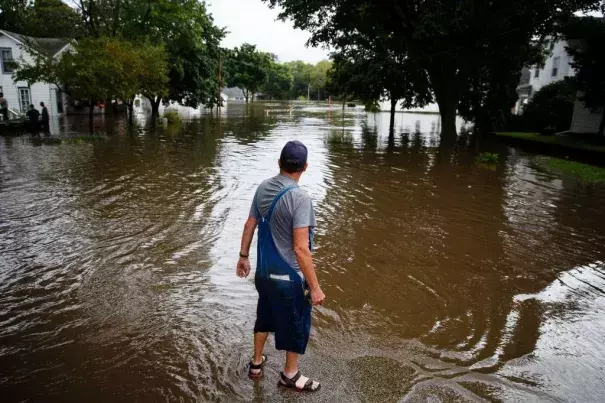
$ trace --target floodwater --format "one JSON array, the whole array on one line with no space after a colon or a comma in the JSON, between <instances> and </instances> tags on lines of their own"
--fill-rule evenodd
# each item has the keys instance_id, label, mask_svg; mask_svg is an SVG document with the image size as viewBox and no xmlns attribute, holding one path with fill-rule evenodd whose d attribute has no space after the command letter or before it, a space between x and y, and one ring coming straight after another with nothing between
<instances>
[{"instance_id":1,"label":"floodwater","mask_svg":"<svg viewBox=\"0 0 605 403\"><path fill-rule=\"evenodd\" d=\"M281 105L230 105L221 116L185 112L182 128L149 127L142 114L131 131L123 120L94 122L103 139L93 142L81 137L59 144L22 137L0 138L0 401L5 402L193 402L197 401L340 402L602 401L605 390L605 187L586 185L540 168L539 159L520 150L484 143L478 149L501 153L500 164L491 168L474 164L478 143L465 136L454 149L440 148L438 116L398 114L393 137L388 136L388 115L297 104L291 114ZM319 223L315 256L319 279L328 298L325 306L315 309L311 342L301 368L324 383L318 395L304 396L276 388L283 357L270 343L265 377L256 383L247 378L245 365L250 357L256 295L252 280L234 276L241 232L256 185L275 173L282 144L291 139L303 140L310 150L310 166L301 183L315 201ZM52 137L73 138L89 129L86 120L62 119Z\"/></svg>"}]
</instances>

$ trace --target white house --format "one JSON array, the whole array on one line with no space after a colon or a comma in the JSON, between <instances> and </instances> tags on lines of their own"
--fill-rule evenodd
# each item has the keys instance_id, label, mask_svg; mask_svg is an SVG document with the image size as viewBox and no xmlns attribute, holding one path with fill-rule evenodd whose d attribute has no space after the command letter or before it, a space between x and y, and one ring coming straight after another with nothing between
<instances>
[{"instance_id":1,"label":"white house","mask_svg":"<svg viewBox=\"0 0 605 403\"><path fill-rule=\"evenodd\" d=\"M566 42L562 41L558 41L551 45L551 54L546 60L543 67L535 66L530 69L529 83L524 83L517 88L517 93L519 94L519 98L515 107L515 113L519 113L523 105L525 105L532 96L543 87L549 84L574 75L575 73L570 63L572 58L565 51Z\"/></svg>"},{"instance_id":2,"label":"white house","mask_svg":"<svg viewBox=\"0 0 605 403\"><path fill-rule=\"evenodd\" d=\"M517 91L519 98L515 106L515 113L520 113L523 105L525 105L532 96L543 87L551 83L562 80L566 77L571 77L575 75L575 72L571 65L572 58L567 52L565 48L568 44L564 41L559 41L551 45L551 54L546 60L543 67L536 66L530 69L529 83L523 83L517 87ZM574 107L574 112L570 131L576 133L597 133L603 110L592 110L588 108L580 101L576 100Z\"/></svg>"},{"instance_id":3,"label":"white house","mask_svg":"<svg viewBox=\"0 0 605 403\"><path fill-rule=\"evenodd\" d=\"M32 56L27 49L26 44L30 45L36 50L48 56L57 58L70 47L68 40L55 38L32 38L0 29L0 89L8 103L8 108L18 114L26 112L30 104L34 104L39 109L39 102L44 102L48 109L50 115L62 114L65 110L65 98L57 86L45 83L35 83L31 85L24 81L15 82L12 77L12 70L8 61L13 60L20 60L22 56L26 60L31 60Z\"/></svg>"}]
</instances>

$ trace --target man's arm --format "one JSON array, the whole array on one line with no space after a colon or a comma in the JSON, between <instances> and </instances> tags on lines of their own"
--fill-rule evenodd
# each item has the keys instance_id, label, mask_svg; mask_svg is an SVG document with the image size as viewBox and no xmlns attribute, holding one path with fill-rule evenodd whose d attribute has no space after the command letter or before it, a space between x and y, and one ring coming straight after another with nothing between
<instances>
[{"instance_id":1,"label":"man's arm","mask_svg":"<svg viewBox=\"0 0 605 403\"><path fill-rule=\"evenodd\" d=\"M316 274L309 245L309 227L304 227L302 228L295 228L293 234L294 252L300 268L311 290L311 301L313 305L318 305L323 303L325 296L320 287Z\"/></svg>"},{"instance_id":2,"label":"man's arm","mask_svg":"<svg viewBox=\"0 0 605 403\"><path fill-rule=\"evenodd\" d=\"M257 219L251 215L247 220L245 224L242 236L240 251L240 257L237 264L237 270L236 272L239 277L247 277L250 272L250 263L248 257L241 257L242 255L247 256L249 255L250 246L257 226Z\"/></svg>"}]
</instances>

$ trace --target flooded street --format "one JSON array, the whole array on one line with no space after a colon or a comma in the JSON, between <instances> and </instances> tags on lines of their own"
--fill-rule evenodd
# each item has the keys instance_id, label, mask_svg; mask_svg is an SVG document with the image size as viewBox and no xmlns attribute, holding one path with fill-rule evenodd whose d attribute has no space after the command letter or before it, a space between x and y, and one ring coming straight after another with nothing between
<instances>
[{"instance_id":1,"label":"flooded street","mask_svg":"<svg viewBox=\"0 0 605 403\"><path fill-rule=\"evenodd\" d=\"M439 115L397 114L394 136L389 137L388 114L369 115L358 109L296 106L291 114L281 105L230 104L221 115L186 115L181 128L152 128L142 119L131 133L124 121L95 122L105 134L103 141L65 141L59 145L34 141L27 137L0 137L0 397L1 402L151 402L168 401L343 402L602 401L605 384L605 187L588 185L542 170L535 156L496 144L481 144L481 151L499 152L502 160L493 170L474 164L477 151L473 138L451 150L439 145ZM276 388L283 358L269 340L269 360L264 379L256 384L247 378L257 294L251 277L243 281L235 276L241 232L257 184L276 173L280 148L290 139L299 139L309 147L309 169L300 182L314 200L318 217L315 260L327 303L314 311L310 347L302 362L304 372L323 382L322 391L310 397ZM53 137L73 137L86 133L88 122L70 118L61 120Z\"/></svg>"}]
</instances>

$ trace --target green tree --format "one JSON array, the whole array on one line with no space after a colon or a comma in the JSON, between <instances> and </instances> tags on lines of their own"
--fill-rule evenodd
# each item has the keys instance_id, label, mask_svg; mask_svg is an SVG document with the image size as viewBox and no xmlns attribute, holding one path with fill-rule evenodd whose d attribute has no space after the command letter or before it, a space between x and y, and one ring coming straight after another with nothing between
<instances>
[{"instance_id":1,"label":"green tree","mask_svg":"<svg viewBox=\"0 0 605 403\"><path fill-rule=\"evenodd\" d=\"M326 0L309 2L304 0L262 0L273 6L282 7L281 17L294 19L295 27L312 31L311 44L328 43L338 50L347 44L349 35L358 33L371 38L382 39L386 47L397 54L406 54L412 60L416 60L429 76L432 91L439 106L442 122L442 136L452 139L456 137L455 119L461 102L473 105L473 111L484 107L493 108L495 97L490 93L491 103L485 103L489 88L496 82L509 84L517 81L522 67L529 62L527 55L532 54L533 40L554 33L556 20L562 15L569 15L577 11L598 8L600 0L563 0L541 1L510 0L474 1L429 0L407 0L387 2L377 2L369 0ZM469 85L478 74L485 78L478 83ZM473 96L479 86L481 92L480 96Z\"/></svg>"},{"instance_id":2,"label":"green tree","mask_svg":"<svg viewBox=\"0 0 605 403\"><path fill-rule=\"evenodd\" d=\"M401 101L401 108L421 107L433 101L426 72L405 55L396 54L385 47L381 39L371 44L367 38L351 35L347 46L332 55L334 59L334 67L329 73L330 90L342 96L345 102L348 97L359 99L367 105L375 105L380 100L389 99L391 106L390 127L394 128L394 120L397 104Z\"/></svg>"},{"instance_id":3,"label":"green tree","mask_svg":"<svg viewBox=\"0 0 605 403\"><path fill-rule=\"evenodd\" d=\"M267 73L267 78L263 90L266 96L272 99L290 99L292 95L293 81L293 76L288 66L279 63L274 60L270 63Z\"/></svg>"},{"instance_id":4,"label":"green tree","mask_svg":"<svg viewBox=\"0 0 605 403\"><path fill-rule=\"evenodd\" d=\"M312 72L314 67L313 65L299 60L285 63L291 72L293 77L293 92L292 97L295 98L303 97L307 97L310 86Z\"/></svg>"},{"instance_id":5,"label":"green tree","mask_svg":"<svg viewBox=\"0 0 605 403\"><path fill-rule=\"evenodd\" d=\"M80 30L81 18L75 10L60 0L0 0L0 28L27 36L47 38L77 38L80 34Z\"/></svg>"},{"instance_id":6,"label":"green tree","mask_svg":"<svg viewBox=\"0 0 605 403\"><path fill-rule=\"evenodd\" d=\"M100 37L102 38L84 38L75 43L73 51L65 52L59 60L34 51L29 51L34 57L33 61L20 60L13 75L14 81L25 81L29 83L40 82L53 83L74 99L87 100L91 106L98 100L110 99L115 96L123 100L132 100L136 94L152 89L158 93L166 92L163 88L167 83L167 71L166 54L163 48L147 44L139 44L135 47L132 43L112 38Z\"/></svg>"},{"instance_id":7,"label":"green tree","mask_svg":"<svg viewBox=\"0 0 605 403\"><path fill-rule=\"evenodd\" d=\"M78 7L87 35L94 37L105 36L122 38L135 42L145 41L162 44L166 51L170 62L168 74L169 80L167 93L160 93L149 91L142 93L151 101L153 114L157 115L160 103L171 101L195 108L201 105L212 107L218 103L218 66L220 54L220 42L224 36L224 30L216 26L204 3L194 0L77 0Z\"/></svg>"},{"instance_id":8,"label":"green tree","mask_svg":"<svg viewBox=\"0 0 605 403\"><path fill-rule=\"evenodd\" d=\"M23 34L35 37L52 38L77 38L81 36L81 18L75 10L60 0L35 0L32 5L24 28Z\"/></svg>"},{"instance_id":9,"label":"green tree","mask_svg":"<svg viewBox=\"0 0 605 403\"><path fill-rule=\"evenodd\" d=\"M272 60L269 54L258 51L255 45L248 44L244 44L237 48L233 49L227 61L227 70L229 75L228 86L240 88L243 92L246 102L250 99L254 101L254 95L265 85Z\"/></svg>"},{"instance_id":10,"label":"green tree","mask_svg":"<svg viewBox=\"0 0 605 403\"><path fill-rule=\"evenodd\" d=\"M128 8L125 12L130 22L121 30L132 39L143 37L164 44L170 63L168 93L166 98L157 93L143 93L151 101L153 110L156 114L161 101L172 101L195 108L201 105L212 107L218 103L218 66L221 53L220 42L224 36L224 30L216 26L204 3L193 0L135 0L141 5Z\"/></svg>"},{"instance_id":11,"label":"green tree","mask_svg":"<svg viewBox=\"0 0 605 403\"><path fill-rule=\"evenodd\" d=\"M601 18L587 17L575 17L563 24L562 32L568 44L566 50L572 58L571 64L576 72L575 81L580 93L579 99L589 108L596 109L602 109L602 115L597 134L603 135L605 130L605 52L603 52L605 41L605 23Z\"/></svg>"},{"instance_id":12,"label":"green tree","mask_svg":"<svg viewBox=\"0 0 605 403\"><path fill-rule=\"evenodd\" d=\"M20 33L24 33L31 11L30 0L0 0L0 29Z\"/></svg>"},{"instance_id":13,"label":"green tree","mask_svg":"<svg viewBox=\"0 0 605 403\"><path fill-rule=\"evenodd\" d=\"M322 60L315 65L312 70L310 76L310 84L313 90L317 92L317 100L320 101L320 92L323 91L324 93L324 100L325 98L325 89L328 83L328 73L332 67L332 62L328 60Z\"/></svg>"}]
</instances>

